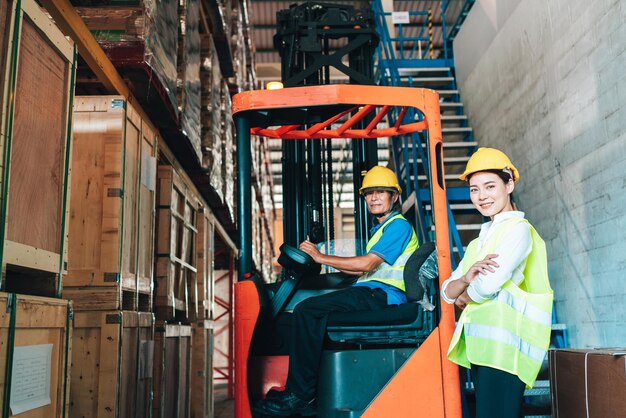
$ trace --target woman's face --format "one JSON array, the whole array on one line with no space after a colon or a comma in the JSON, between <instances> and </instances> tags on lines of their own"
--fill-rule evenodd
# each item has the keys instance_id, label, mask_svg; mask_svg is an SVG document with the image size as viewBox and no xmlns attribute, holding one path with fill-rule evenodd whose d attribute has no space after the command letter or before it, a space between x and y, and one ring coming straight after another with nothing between
<instances>
[{"instance_id":1,"label":"woman's face","mask_svg":"<svg viewBox=\"0 0 626 418\"><path fill-rule=\"evenodd\" d=\"M513 180L509 180L506 184L503 181L497 174L489 172L477 172L471 176L469 183L471 200L476 209L484 216L492 218L498 213L514 210L511 203L509 195L513 192L514 186Z\"/></svg>"}]
</instances>

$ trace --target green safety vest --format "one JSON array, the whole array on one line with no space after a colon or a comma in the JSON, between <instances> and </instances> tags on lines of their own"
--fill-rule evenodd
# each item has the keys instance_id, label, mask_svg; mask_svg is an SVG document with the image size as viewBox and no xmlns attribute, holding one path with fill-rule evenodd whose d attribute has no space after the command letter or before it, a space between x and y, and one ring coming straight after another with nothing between
<instances>
[{"instance_id":1,"label":"green safety vest","mask_svg":"<svg viewBox=\"0 0 626 418\"><path fill-rule=\"evenodd\" d=\"M412 227L412 235L408 244L400 256L396 260L392 266L384 261L378 265L375 269L363 275L357 282L373 281L373 280L393 286L403 291L406 291L403 276L404 267L409 258L419 245L417 237L415 232ZM384 222L376 231L366 245L367 253L380 239L386 226L396 219L401 219L406 220L402 215L397 214Z\"/></svg>"},{"instance_id":2,"label":"green safety vest","mask_svg":"<svg viewBox=\"0 0 626 418\"><path fill-rule=\"evenodd\" d=\"M545 244L534 228L524 218L513 218L503 222L487 241L481 250L478 250L478 239L473 240L467 248L463 261L464 275L474 263L484 258L487 254L494 253L500 240L519 222L526 222L530 228L532 240L532 249L526 261L523 280L519 286L509 280L505 283L495 299L477 303L469 302L460 317L448 351L448 359L467 368L472 364L486 366L505 371L518 376L529 388L533 386L549 346L551 329L553 292L549 284Z\"/></svg>"}]
</instances>

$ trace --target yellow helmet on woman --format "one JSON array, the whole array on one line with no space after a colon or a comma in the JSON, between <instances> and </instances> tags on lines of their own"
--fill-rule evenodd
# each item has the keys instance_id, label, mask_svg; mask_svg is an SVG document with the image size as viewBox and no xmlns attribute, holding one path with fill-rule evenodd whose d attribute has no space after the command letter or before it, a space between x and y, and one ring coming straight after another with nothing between
<instances>
[{"instance_id":1,"label":"yellow helmet on woman","mask_svg":"<svg viewBox=\"0 0 626 418\"><path fill-rule=\"evenodd\" d=\"M519 180L519 173L506 154L499 150L494 148L481 147L471 156L467 163L464 173L458 178L466 182L471 175L472 174L480 171L493 170L501 170L507 172L512 178L515 183Z\"/></svg>"},{"instance_id":2,"label":"yellow helmet on woman","mask_svg":"<svg viewBox=\"0 0 626 418\"><path fill-rule=\"evenodd\" d=\"M398 193L403 192L399 184L396 176L394 172L388 168L381 166L374 166L364 176L361 188L360 187L359 192L362 196L367 189L383 189L394 190Z\"/></svg>"}]
</instances>

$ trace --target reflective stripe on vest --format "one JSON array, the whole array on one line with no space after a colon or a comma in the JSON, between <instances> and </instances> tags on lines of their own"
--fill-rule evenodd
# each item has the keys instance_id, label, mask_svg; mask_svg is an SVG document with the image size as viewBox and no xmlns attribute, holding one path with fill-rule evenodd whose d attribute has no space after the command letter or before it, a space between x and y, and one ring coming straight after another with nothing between
<instances>
[{"instance_id":1,"label":"reflective stripe on vest","mask_svg":"<svg viewBox=\"0 0 626 418\"><path fill-rule=\"evenodd\" d=\"M527 258L523 281L518 286L510 280L506 282L495 299L477 303L470 302L464 310L457 325L448 353L448 359L465 367L475 364L496 368L517 375L529 388L533 385L549 346L551 327L551 317L553 294L549 284L547 272L547 259L544 242L527 220L520 218L513 218L503 222L487 241L481 250L477 249L478 239L472 241L468 247L463 260L463 274L477 261L482 260L487 254L494 253L501 239L518 223L523 222L529 224L532 240L532 250Z\"/></svg>"},{"instance_id":2,"label":"reflective stripe on vest","mask_svg":"<svg viewBox=\"0 0 626 418\"><path fill-rule=\"evenodd\" d=\"M411 227L412 233L410 241L400 256L396 260L392 266L384 261L373 270L363 275L357 282L371 281L373 280L385 283L405 291L405 286L403 276L404 266L412 254L418 247L418 240L415 231ZM397 214L384 222L376 231L366 245L366 251L369 252L372 247L379 241L382 236L384 228L393 221L397 219L401 219L407 222L403 215Z\"/></svg>"}]
</instances>

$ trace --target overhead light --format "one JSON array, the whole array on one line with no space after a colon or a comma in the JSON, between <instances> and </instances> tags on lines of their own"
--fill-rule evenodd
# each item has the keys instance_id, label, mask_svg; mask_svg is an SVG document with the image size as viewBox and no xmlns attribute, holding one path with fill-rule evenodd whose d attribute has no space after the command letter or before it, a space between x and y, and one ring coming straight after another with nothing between
<instances>
[{"instance_id":1,"label":"overhead light","mask_svg":"<svg viewBox=\"0 0 626 418\"><path fill-rule=\"evenodd\" d=\"M276 90L281 89L284 87L282 82L278 81L271 81L266 84L266 89L269 90Z\"/></svg>"}]
</instances>

